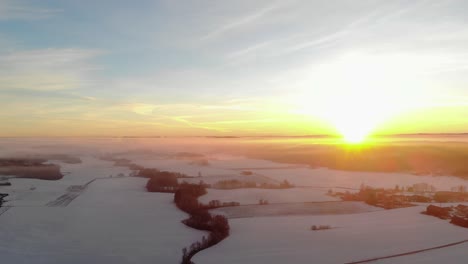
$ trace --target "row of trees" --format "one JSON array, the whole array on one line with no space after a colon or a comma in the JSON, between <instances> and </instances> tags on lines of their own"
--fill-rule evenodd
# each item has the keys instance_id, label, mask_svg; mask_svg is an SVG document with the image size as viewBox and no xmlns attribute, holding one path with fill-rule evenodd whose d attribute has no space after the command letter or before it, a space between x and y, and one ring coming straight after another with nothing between
<instances>
[{"instance_id":1,"label":"row of trees","mask_svg":"<svg viewBox=\"0 0 468 264\"><path fill-rule=\"evenodd\" d=\"M163 175L168 175L173 176L176 178L185 178L190 177L182 173L165 171L161 171L157 169L153 168L141 168L135 176L147 178L151 178Z\"/></svg>"},{"instance_id":2,"label":"row of trees","mask_svg":"<svg viewBox=\"0 0 468 264\"><path fill-rule=\"evenodd\" d=\"M5 202L4 199L4 198L8 196L9 194L4 193L0 193L0 206L1 208L4 202Z\"/></svg>"},{"instance_id":3,"label":"row of trees","mask_svg":"<svg viewBox=\"0 0 468 264\"><path fill-rule=\"evenodd\" d=\"M206 206L198 202L198 198L206 193L205 185L199 184L187 184L185 183L180 185L174 196L174 201L179 209L190 214L189 218L182 221L187 226L200 230L209 231L210 233L208 237L203 236L202 241L198 241L194 243L188 248L184 248L182 251L183 254L181 264L187 264L192 263L191 258L197 253L202 250L217 244L229 235L229 225L226 217L219 215L212 216L208 211Z\"/></svg>"},{"instance_id":4,"label":"row of trees","mask_svg":"<svg viewBox=\"0 0 468 264\"><path fill-rule=\"evenodd\" d=\"M189 218L182 221L185 225L193 228L210 232L208 237L203 237L202 241L198 241L194 243L188 248L183 248L182 264L187 264L192 263L191 258L197 253L202 250L217 244L229 235L229 226L228 221L224 216L218 215L212 216L208 211L209 206L204 205L198 201L199 197L207 193L205 185L201 182L198 184L191 184L185 183L179 184L177 180L180 175L179 173L175 173L153 169L142 169L137 176L149 178L146 186L148 191L153 192L174 192L174 202L179 209L189 214Z\"/></svg>"},{"instance_id":5,"label":"row of trees","mask_svg":"<svg viewBox=\"0 0 468 264\"><path fill-rule=\"evenodd\" d=\"M230 202L222 202L219 200L211 200L208 204L208 209L212 209L221 207L225 207L240 206L240 204L241 203L232 201Z\"/></svg>"},{"instance_id":6,"label":"row of trees","mask_svg":"<svg viewBox=\"0 0 468 264\"><path fill-rule=\"evenodd\" d=\"M164 171L160 171L156 169L143 169L138 172L137 176L142 177L149 178L146 187L149 192L166 192L175 193L179 186L178 181L179 173L170 172Z\"/></svg>"},{"instance_id":7,"label":"row of trees","mask_svg":"<svg viewBox=\"0 0 468 264\"><path fill-rule=\"evenodd\" d=\"M460 204L458 206L442 207L437 206L433 205L429 205L423 213L425 214L434 216L443 219L450 219L452 224L463 227L468 228L468 206Z\"/></svg>"},{"instance_id":8,"label":"row of trees","mask_svg":"<svg viewBox=\"0 0 468 264\"><path fill-rule=\"evenodd\" d=\"M63 178L63 175L60 170L60 166L55 164L51 164L45 163L48 159L36 158L0 158L0 166L2 174L5 175L15 176L19 178L29 178L45 180L58 180Z\"/></svg>"},{"instance_id":9,"label":"row of trees","mask_svg":"<svg viewBox=\"0 0 468 264\"><path fill-rule=\"evenodd\" d=\"M286 180L278 184L266 183L266 182L259 184L253 181L240 181L235 179L233 180L224 180L216 182L213 186L213 188L222 189L230 189L251 188L276 189L283 189L291 188L295 187Z\"/></svg>"}]
</instances>

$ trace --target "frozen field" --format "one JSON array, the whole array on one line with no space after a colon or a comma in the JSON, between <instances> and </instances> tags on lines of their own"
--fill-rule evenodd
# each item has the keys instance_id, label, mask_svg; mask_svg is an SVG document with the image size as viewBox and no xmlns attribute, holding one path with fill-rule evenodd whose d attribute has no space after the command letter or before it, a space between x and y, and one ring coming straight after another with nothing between
<instances>
[{"instance_id":1,"label":"frozen field","mask_svg":"<svg viewBox=\"0 0 468 264\"><path fill-rule=\"evenodd\" d=\"M202 180L206 183L213 183L220 180L230 180L234 179L242 181L254 181L258 183L266 182L269 183L277 183L286 180L295 185L301 187L305 186L310 187L335 188L359 188L361 184L367 185L380 188L393 188L397 185L402 186L409 186L420 183L426 183L434 186L438 190L449 190L453 187L461 185L467 185L467 181L460 178L449 176L425 176L406 173L352 172L354 171L342 171L323 168L316 169L305 166L277 163L265 160L251 159L238 156L231 156L222 155L218 156L208 156L209 166L203 166L195 164L188 160L161 158L154 158L138 159L134 156L126 156L139 165L184 173L191 176L197 176L199 172L204 177L199 177L186 181L195 182ZM253 175L249 176L241 175L244 170L252 171Z\"/></svg>"},{"instance_id":2,"label":"frozen field","mask_svg":"<svg viewBox=\"0 0 468 264\"><path fill-rule=\"evenodd\" d=\"M455 226L437 218L419 214L425 208L421 206L401 209L379 211L359 214L269 217L265 217L230 219L231 235L223 242L211 248L196 255L195 263L291 263L344 263L406 252L440 245L468 239L468 233L467 229ZM415 263L444 263L443 259L445 255L451 260L445 263L458 264L466 263L468 248L468 243L457 247L441 249L437 251L426 252L421 256L425 261ZM381 263L413 263L412 260L419 259L419 255L413 255L396 259L389 259ZM310 231L311 225L330 225L335 228L330 230Z\"/></svg>"},{"instance_id":3,"label":"frozen field","mask_svg":"<svg viewBox=\"0 0 468 264\"><path fill-rule=\"evenodd\" d=\"M128 151L128 141L119 146L118 139L105 139L92 146L73 141L56 148L65 152L72 148L84 162L80 164L68 164L58 161L50 161L60 165L66 177L57 181L45 181L30 179L10 179L12 186L0 187L0 192L9 192L7 207L0 209L0 257L6 263L72 264L91 263L143 263L180 263L181 249L200 239L205 233L188 228L179 222L188 216L174 207L172 194L147 193L144 187L148 179L129 177L130 171L124 167L114 167L113 162L103 161L96 157L117 153L116 157L129 159L145 167L184 173L191 176L203 176L184 180L195 183L201 181L212 184L222 180L235 180L277 184L286 179L297 187L289 189L242 189L226 190L208 189L208 193L199 199L206 204L212 200L240 202L243 206L217 209L230 218L231 235L219 244L196 255L194 261L198 263L343 263L396 254L433 247L468 239L468 231L437 218L420 214L426 205L393 210L383 210L357 202L338 202L336 198L325 195L329 188L335 191L359 188L361 184L389 188L424 182L433 185L439 190L447 190L458 185L467 185L467 181L453 177L418 176L402 173L349 172L324 169L313 169L306 166L277 163L269 161L189 149L209 162L204 164L196 162L189 157L179 158L174 154L188 150L184 147L160 146L157 152L141 148ZM466 263L468 248L466 244L391 259L381 260L374 263ZM39 153L49 149L50 141L25 141L37 145L31 146L19 141L12 141L0 151L0 155L9 156L8 148L16 148L19 153L28 153L31 149ZM331 230L311 231L311 225L331 225ZM257 205L260 199L267 200L269 205ZM242 171L251 171L253 175L242 175Z\"/></svg>"},{"instance_id":4,"label":"frozen field","mask_svg":"<svg viewBox=\"0 0 468 264\"><path fill-rule=\"evenodd\" d=\"M120 167L114 167L110 162L106 162L92 157L82 157L83 163L77 164L68 164L58 161L50 161L61 166L61 170L64 176L61 180L53 181L47 181L34 179L12 178L8 181L12 182L12 186L6 187L0 187L0 193L3 189L11 195L8 198L10 206L41 206L66 193L69 187L75 185L83 185L95 179L123 176L127 176L130 172L128 169Z\"/></svg>"},{"instance_id":5,"label":"frozen field","mask_svg":"<svg viewBox=\"0 0 468 264\"><path fill-rule=\"evenodd\" d=\"M65 207L46 207L47 202L53 201L65 192L68 185L79 185L96 176L110 176L120 170L110 167L110 163L92 159L87 162L69 167L71 173L62 181L50 182L21 179L23 186L35 185L37 189L33 191L18 191L11 208L0 216L0 255L3 263L52 263L56 264L75 263L179 263L181 256L181 249L200 239L204 233L188 228L179 221L188 216L172 204L173 194L149 193L145 190L146 179L125 177L119 178L102 178L91 183L78 197ZM19 180L13 180L13 188Z\"/></svg>"},{"instance_id":6,"label":"frozen field","mask_svg":"<svg viewBox=\"0 0 468 264\"><path fill-rule=\"evenodd\" d=\"M261 205L250 205L230 207L224 207L213 210L214 213L226 215L229 219L236 218L262 217L263 216L283 216L306 215L320 215L347 214L351 214L368 212L382 210L381 208L371 206L361 202L351 202L333 201L331 202L294 203L290 203Z\"/></svg>"},{"instance_id":7,"label":"frozen field","mask_svg":"<svg viewBox=\"0 0 468 264\"><path fill-rule=\"evenodd\" d=\"M340 199L326 195L328 189L324 188L312 188L298 187L300 188L278 189L263 189L257 188L239 189L227 190L209 189L207 194L199 198L199 201L206 204L212 200L218 200L222 202L229 202L233 201L238 202L242 205L254 204L258 204L260 199L267 200L270 204L275 203L288 203L311 202L334 201L339 201Z\"/></svg>"},{"instance_id":8,"label":"frozen field","mask_svg":"<svg viewBox=\"0 0 468 264\"><path fill-rule=\"evenodd\" d=\"M358 188L362 183L370 186L382 188L392 188L396 185L403 186L408 186L419 183L427 183L433 185L439 190L450 190L450 188L462 184L467 184L467 181L460 178L448 176L419 176L403 173L389 173L367 172L358 172L331 170L323 168L319 169L303 168L292 168L289 169L252 170L253 172L262 174L272 179L281 181L285 179L298 186L316 186L333 188L337 187Z\"/></svg>"},{"instance_id":9,"label":"frozen field","mask_svg":"<svg viewBox=\"0 0 468 264\"><path fill-rule=\"evenodd\" d=\"M378 261L378 263L385 264L397 263L404 264L414 264L437 263L448 263L452 264L462 263L466 263L468 256L468 243L463 243L465 244L457 245L452 247L429 251L416 254L383 260Z\"/></svg>"}]
</instances>

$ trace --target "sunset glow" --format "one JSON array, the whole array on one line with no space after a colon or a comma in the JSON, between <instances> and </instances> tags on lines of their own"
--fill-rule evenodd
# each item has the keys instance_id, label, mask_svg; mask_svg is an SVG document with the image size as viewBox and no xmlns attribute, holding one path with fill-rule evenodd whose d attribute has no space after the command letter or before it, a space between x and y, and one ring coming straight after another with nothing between
<instances>
[{"instance_id":1,"label":"sunset glow","mask_svg":"<svg viewBox=\"0 0 468 264\"><path fill-rule=\"evenodd\" d=\"M468 191L468 0L274 0L243 0L227 1L199 0L149 0L127 1L105 0L0 0L0 238L1 263L101 264L206 263L242 264L323 263L467 263Z\"/></svg>"},{"instance_id":2,"label":"sunset glow","mask_svg":"<svg viewBox=\"0 0 468 264\"><path fill-rule=\"evenodd\" d=\"M468 82L467 27L463 15L452 10L460 10L458 4L422 5L390 4L382 0L378 8L367 2L352 3L352 13L347 5L323 4L336 12L334 17L323 15L310 1L276 2L259 2L242 5L233 3L198 5L151 1L130 8L128 3L100 5L87 0L85 4L62 2L40 4L27 1L4 1L0 7L0 23L20 29L3 32L0 47L0 102L5 110L0 113L3 125L0 136L190 136L215 135L219 136L258 135L341 135L349 141L360 141L370 134L409 133L451 133L468 131L464 116L468 111L468 94L465 89ZM67 18L75 16L86 16L94 26L90 27Z\"/></svg>"}]
</instances>

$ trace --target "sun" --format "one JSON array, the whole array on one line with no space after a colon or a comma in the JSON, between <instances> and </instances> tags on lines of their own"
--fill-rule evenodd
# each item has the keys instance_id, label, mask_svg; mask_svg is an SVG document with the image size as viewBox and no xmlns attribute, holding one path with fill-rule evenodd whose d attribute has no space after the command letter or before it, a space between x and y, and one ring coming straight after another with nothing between
<instances>
[{"instance_id":1,"label":"sun","mask_svg":"<svg viewBox=\"0 0 468 264\"><path fill-rule=\"evenodd\" d=\"M384 111L377 109L364 99L356 98L351 98L347 96L342 99L343 100L337 99L339 107L335 109L330 109L325 115L326 119L334 126L345 142L354 144L361 143L373 132L380 122L385 119L387 115Z\"/></svg>"},{"instance_id":2,"label":"sun","mask_svg":"<svg viewBox=\"0 0 468 264\"><path fill-rule=\"evenodd\" d=\"M331 102L321 105L319 109L306 109L301 112L313 114L318 113L319 117L326 123L332 126L335 130L342 138L344 142L351 144L358 144L362 143L372 134L378 130L379 126L389 119L393 114L397 112L395 105L385 103L383 99L379 96L370 92L364 92L360 93L342 93L330 100Z\"/></svg>"},{"instance_id":3,"label":"sun","mask_svg":"<svg viewBox=\"0 0 468 264\"><path fill-rule=\"evenodd\" d=\"M356 144L365 141L368 136L378 130L379 126L407 108L408 103L412 100L407 92L395 93L395 87L399 87L404 79L404 73L400 73L403 66L399 60L355 53L348 55L330 63L322 65L313 71L313 91L303 98L315 98L315 103L311 104L307 99L297 100L303 113L307 113L318 116L327 123L332 125L341 136L345 142Z\"/></svg>"},{"instance_id":4,"label":"sun","mask_svg":"<svg viewBox=\"0 0 468 264\"><path fill-rule=\"evenodd\" d=\"M345 142L355 144L361 143L367 140L372 134L379 133L380 129L390 120L403 111L402 105L397 103L397 100L391 100L384 94L380 94L371 89L362 89L340 94L334 98L332 103L324 109L323 118L336 129L336 130L342 137Z\"/></svg>"},{"instance_id":5,"label":"sun","mask_svg":"<svg viewBox=\"0 0 468 264\"><path fill-rule=\"evenodd\" d=\"M367 137L369 133L368 131L354 130L350 130L348 131L342 132L343 140L348 143L355 144L362 143Z\"/></svg>"},{"instance_id":6,"label":"sun","mask_svg":"<svg viewBox=\"0 0 468 264\"><path fill-rule=\"evenodd\" d=\"M384 97L369 90L362 90L349 93L344 93L334 99L333 107L330 107L325 114L325 118L334 126L345 142L354 144L363 142L373 133L395 113L397 112L397 106L393 104L389 104Z\"/></svg>"},{"instance_id":7,"label":"sun","mask_svg":"<svg viewBox=\"0 0 468 264\"><path fill-rule=\"evenodd\" d=\"M319 118L328 127L325 129L333 129L348 143L356 144L364 142L371 134L385 133L385 124L423 103L422 94L411 92L410 85L417 84L410 72L420 64L411 63L417 60L413 57L402 54L391 55L384 55L353 52L336 58L312 68L307 68L308 76L304 77L303 83L310 83L309 87L294 98L297 112Z\"/></svg>"}]
</instances>

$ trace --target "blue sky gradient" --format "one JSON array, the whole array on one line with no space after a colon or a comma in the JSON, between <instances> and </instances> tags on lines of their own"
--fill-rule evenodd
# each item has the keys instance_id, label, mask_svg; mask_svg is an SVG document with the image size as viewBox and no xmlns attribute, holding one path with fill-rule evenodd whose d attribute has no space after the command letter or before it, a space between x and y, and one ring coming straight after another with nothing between
<instances>
[{"instance_id":1,"label":"blue sky gradient","mask_svg":"<svg viewBox=\"0 0 468 264\"><path fill-rule=\"evenodd\" d=\"M468 132L468 126L464 121L468 114L468 2L459 0L377 1L305 1L298 0L280 1L53 1L0 0L0 103L4 106L0 118L5 126L0 136L125 135L192 135L311 134L336 133L344 116L351 111L358 125L368 120L376 133L451 132ZM376 116L370 117L363 113L375 108Z\"/></svg>"}]
</instances>

